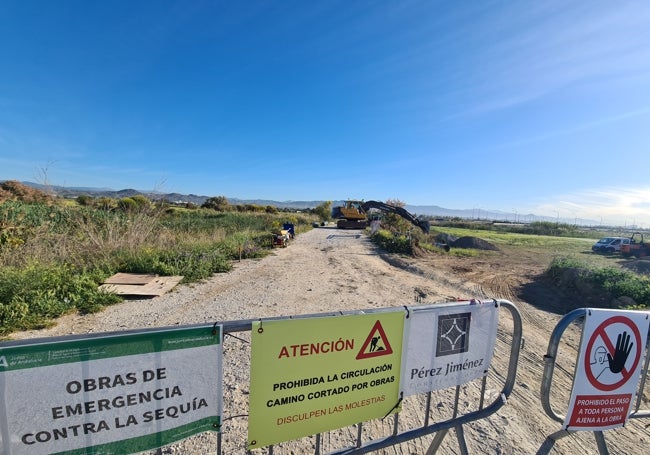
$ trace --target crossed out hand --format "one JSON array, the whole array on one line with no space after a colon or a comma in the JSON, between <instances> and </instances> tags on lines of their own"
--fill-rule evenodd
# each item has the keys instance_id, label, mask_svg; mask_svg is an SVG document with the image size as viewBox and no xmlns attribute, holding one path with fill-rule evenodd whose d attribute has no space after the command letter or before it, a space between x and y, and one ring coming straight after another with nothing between
<instances>
[{"instance_id":1,"label":"crossed out hand","mask_svg":"<svg viewBox=\"0 0 650 455\"><path fill-rule=\"evenodd\" d=\"M618 335L613 358L610 353L607 353L607 357L610 371L613 373L620 373L624 368L628 357L634 344L633 342L630 342L630 337L625 330L623 333Z\"/></svg>"}]
</instances>

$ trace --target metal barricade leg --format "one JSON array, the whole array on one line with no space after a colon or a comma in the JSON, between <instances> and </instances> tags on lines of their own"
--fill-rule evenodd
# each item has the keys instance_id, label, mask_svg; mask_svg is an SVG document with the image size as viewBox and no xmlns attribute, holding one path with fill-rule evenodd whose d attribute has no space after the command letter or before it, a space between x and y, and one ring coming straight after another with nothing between
<instances>
[{"instance_id":1,"label":"metal barricade leg","mask_svg":"<svg viewBox=\"0 0 650 455\"><path fill-rule=\"evenodd\" d=\"M426 455L434 455L437 451L445 437L448 431L447 428L446 430L442 430L436 433L434 438L431 443L426 453Z\"/></svg>"},{"instance_id":2,"label":"metal barricade leg","mask_svg":"<svg viewBox=\"0 0 650 455\"><path fill-rule=\"evenodd\" d=\"M548 436L540 448L536 453L536 455L548 455L554 447L556 441L569 435L573 433L566 430L560 430ZM594 436L596 440L599 455L609 455L609 453L604 436L604 433L601 431L594 431Z\"/></svg>"},{"instance_id":3,"label":"metal barricade leg","mask_svg":"<svg viewBox=\"0 0 650 455\"><path fill-rule=\"evenodd\" d=\"M601 431L594 431L594 434L599 452L600 455L609 455L608 449L606 443L603 432Z\"/></svg>"},{"instance_id":4,"label":"metal barricade leg","mask_svg":"<svg viewBox=\"0 0 650 455\"><path fill-rule=\"evenodd\" d=\"M554 446L556 441L560 439L569 435L570 433L565 430L560 430L548 436L547 437L542 445L535 454L538 455L548 455Z\"/></svg>"},{"instance_id":5,"label":"metal barricade leg","mask_svg":"<svg viewBox=\"0 0 650 455\"><path fill-rule=\"evenodd\" d=\"M536 455L548 455L551 451L554 446L555 442L560 439L570 435L572 432L565 430L560 430L548 436L540 448L536 453ZM594 436L596 440L598 451L600 455L609 455L609 453L604 436L603 431L594 431Z\"/></svg>"},{"instance_id":6,"label":"metal barricade leg","mask_svg":"<svg viewBox=\"0 0 650 455\"><path fill-rule=\"evenodd\" d=\"M459 425L455 427L455 429L459 445L461 455L469 455L469 454L466 442L464 435L464 430L462 425Z\"/></svg>"},{"instance_id":7,"label":"metal barricade leg","mask_svg":"<svg viewBox=\"0 0 650 455\"><path fill-rule=\"evenodd\" d=\"M426 453L426 455L433 455L436 453L449 430L444 430L437 432L433 440ZM468 449L464 435L464 430L461 424L453 428L455 429L461 455L469 455Z\"/></svg>"}]
</instances>

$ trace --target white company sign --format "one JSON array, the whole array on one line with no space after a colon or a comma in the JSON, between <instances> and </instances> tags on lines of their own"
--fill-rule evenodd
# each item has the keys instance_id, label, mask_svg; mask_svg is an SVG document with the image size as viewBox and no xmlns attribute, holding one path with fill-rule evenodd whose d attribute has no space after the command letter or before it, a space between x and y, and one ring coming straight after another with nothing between
<instances>
[{"instance_id":1,"label":"white company sign","mask_svg":"<svg viewBox=\"0 0 650 455\"><path fill-rule=\"evenodd\" d=\"M491 363L496 337L499 307L497 301L483 302L474 300L467 302L445 304L424 310L412 309L405 326L405 340L402 361L402 389L405 396L456 386L486 375Z\"/></svg>"}]
</instances>

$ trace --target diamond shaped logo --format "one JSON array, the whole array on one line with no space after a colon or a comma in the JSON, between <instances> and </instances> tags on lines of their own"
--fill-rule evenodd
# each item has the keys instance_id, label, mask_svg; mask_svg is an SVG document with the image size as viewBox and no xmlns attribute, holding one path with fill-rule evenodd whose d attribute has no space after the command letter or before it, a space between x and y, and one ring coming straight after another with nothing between
<instances>
[{"instance_id":1,"label":"diamond shaped logo","mask_svg":"<svg viewBox=\"0 0 650 455\"><path fill-rule=\"evenodd\" d=\"M462 353L469 351L469 340L471 317L471 313L466 313L459 313L439 316L438 321L438 337L436 347L436 357Z\"/></svg>"}]
</instances>

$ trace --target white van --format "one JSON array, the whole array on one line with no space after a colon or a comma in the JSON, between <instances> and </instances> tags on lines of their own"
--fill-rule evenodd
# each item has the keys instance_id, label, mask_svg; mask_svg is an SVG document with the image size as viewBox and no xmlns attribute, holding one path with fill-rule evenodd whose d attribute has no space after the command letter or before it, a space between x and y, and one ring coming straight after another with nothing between
<instances>
[{"instance_id":1,"label":"white van","mask_svg":"<svg viewBox=\"0 0 650 455\"><path fill-rule=\"evenodd\" d=\"M592 252L597 253L612 254L620 252L621 248L621 245L630 243L630 238L624 237L606 237L601 239L596 243L592 247Z\"/></svg>"}]
</instances>

